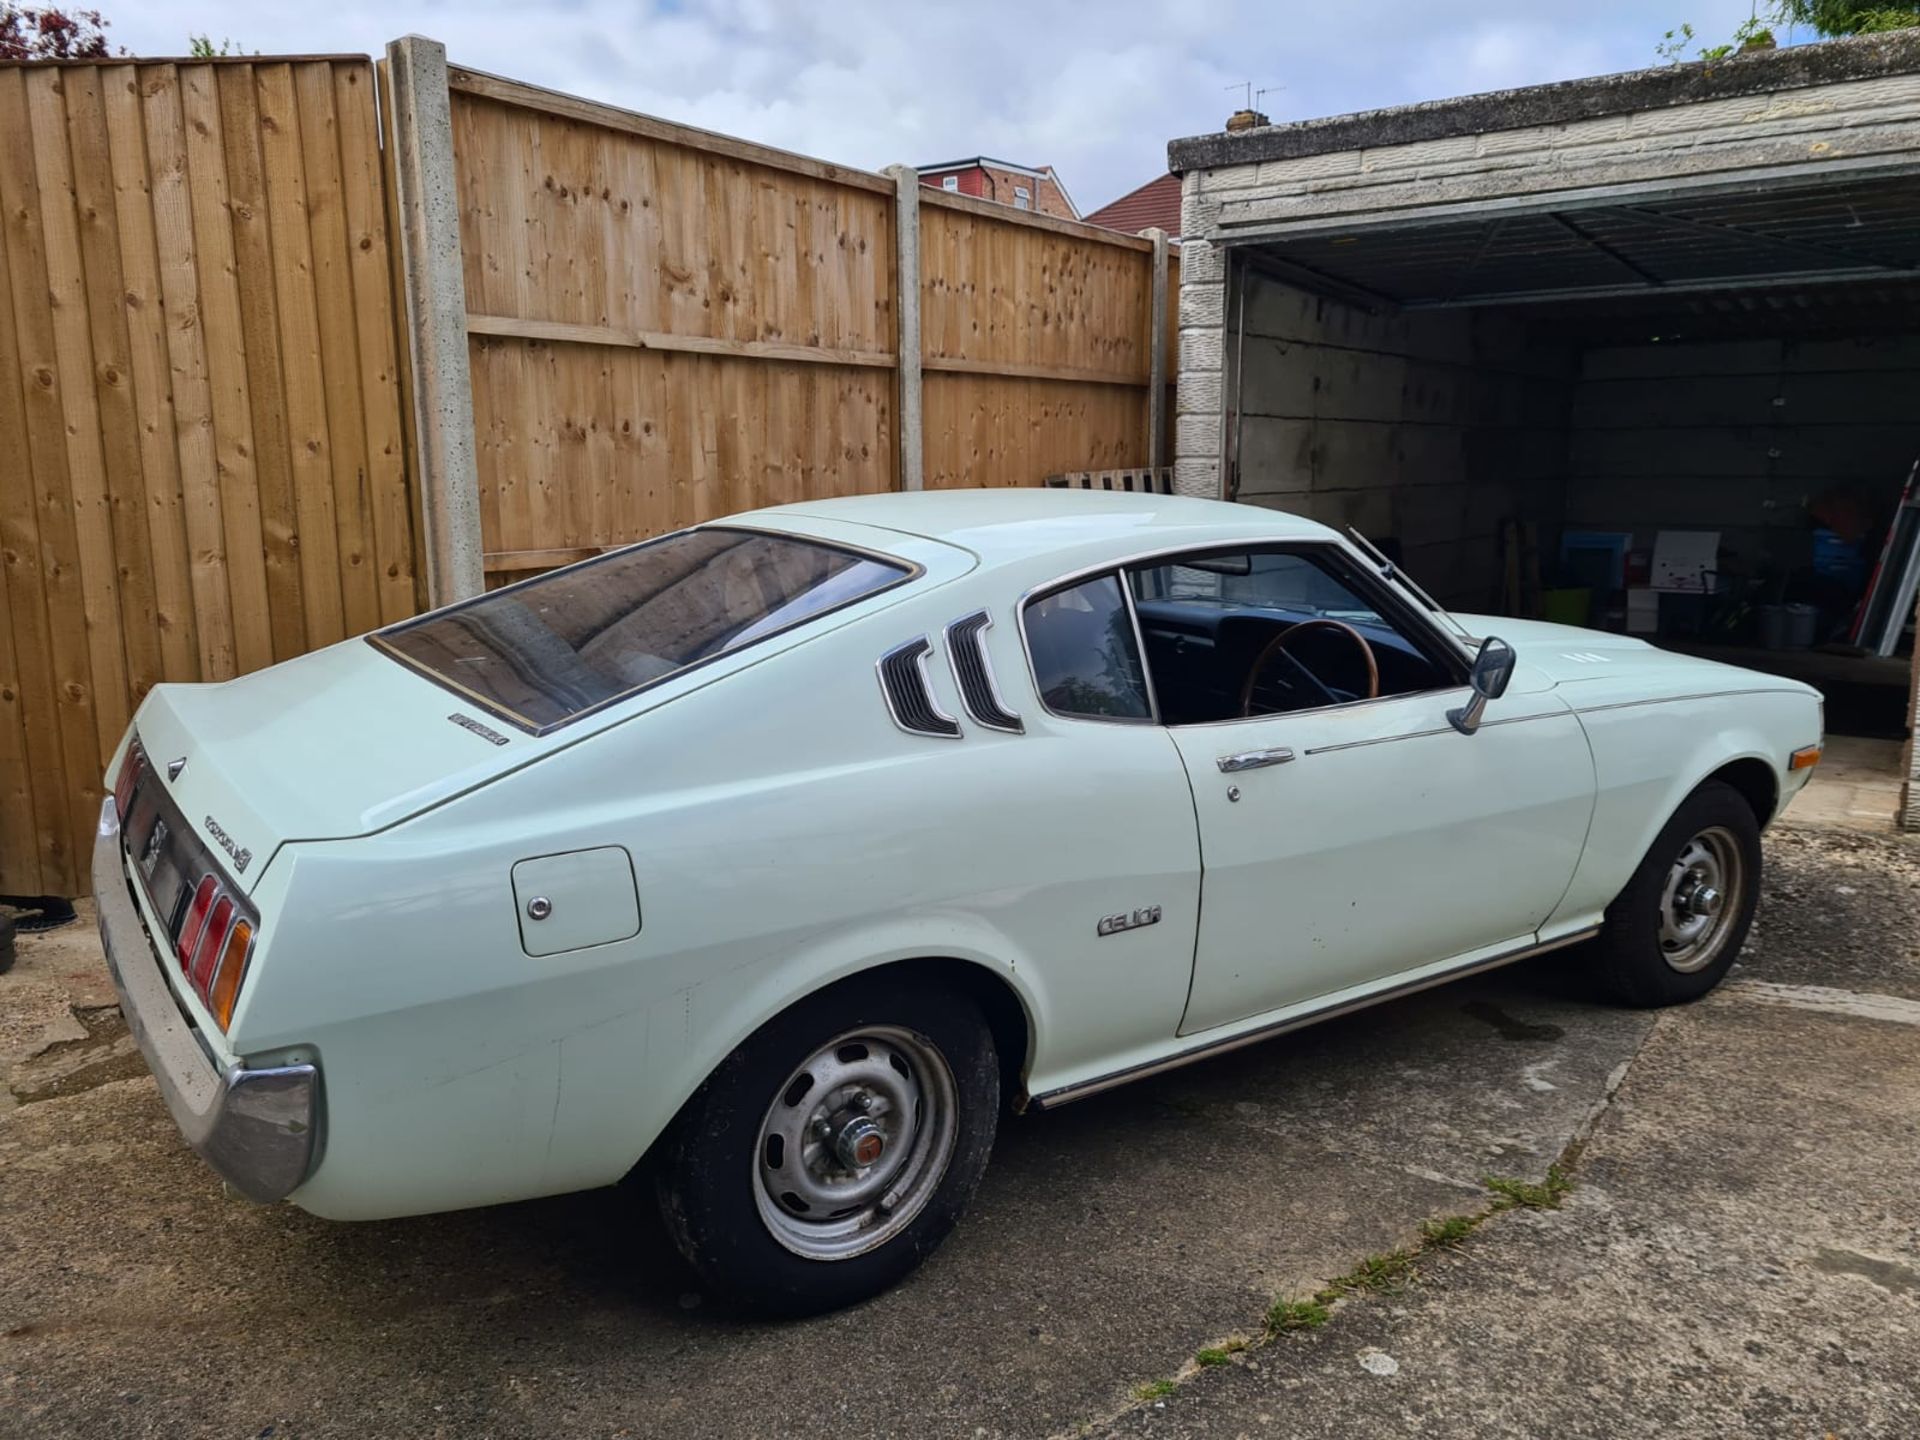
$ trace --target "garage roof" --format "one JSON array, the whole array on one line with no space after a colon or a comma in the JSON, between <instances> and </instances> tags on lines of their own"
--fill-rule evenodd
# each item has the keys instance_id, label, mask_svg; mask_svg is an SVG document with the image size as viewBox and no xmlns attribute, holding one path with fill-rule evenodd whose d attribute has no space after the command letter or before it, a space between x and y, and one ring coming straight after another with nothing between
<instances>
[{"instance_id":1,"label":"garage roof","mask_svg":"<svg viewBox=\"0 0 1920 1440\"><path fill-rule=\"evenodd\" d=\"M1792 166L1701 168L1699 151L1676 155L1673 170L1629 184L1595 185L1570 172L1561 185L1502 195L1501 165L1493 158L1471 183L1437 191L1417 209L1315 214L1320 205L1273 199L1257 232L1246 236L1263 263L1295 283L1370 305L1410 308L1529 303L1786 286L1804 289L1837 281L1904 281L1920 272L1920 155L1898 151L1870 156L1802 156ZM1266 164L1354 151L1363 176L1382 149L1525 129L1539 134L1581 121L1920 72L1920 30L1435 102L1172 143L1172 168L1267 174Z\"/></svg>"}]
</instances>

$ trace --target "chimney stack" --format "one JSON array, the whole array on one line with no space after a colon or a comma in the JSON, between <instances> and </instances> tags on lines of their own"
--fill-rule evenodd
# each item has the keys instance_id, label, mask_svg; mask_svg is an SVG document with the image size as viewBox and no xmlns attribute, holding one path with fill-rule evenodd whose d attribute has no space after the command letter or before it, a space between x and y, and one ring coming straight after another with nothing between
<instances>
[{"instance_id":1,"label":"chimney stack","mask_svg":"<svg viewBox=\"0 0 1920 1440\"><path fill-rule=\"evenodd\" d=\"M1240 133L1254 128L1265 127L1271 124L1269 117L1263 113L1250 109L1241 109L1233 113L1225 122L1226 133Z\"/></svg>"}]
</instances>

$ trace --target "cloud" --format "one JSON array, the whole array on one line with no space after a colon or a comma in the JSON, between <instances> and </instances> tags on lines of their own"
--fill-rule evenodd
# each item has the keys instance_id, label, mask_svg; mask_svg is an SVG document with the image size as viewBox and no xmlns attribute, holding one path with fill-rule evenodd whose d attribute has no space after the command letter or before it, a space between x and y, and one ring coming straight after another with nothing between
<instances>
[{"instance_id":1,"label":"cloud","mask_svg":"<svg viewBox=\"0 0 1920 1440\"><path fill-rule=\"evenodd\" d=\"M1111 0L1098 4L998 0L932 5L865 0L807 6L773 0L573 0L544 5L485 0L334 0L322 5L233 0L89 0L106 8L113 38L141 55L179 54L197 33L268 53L373 52L409 30L439 38L460 63L851 165L877 169L891 162L925 163L978 153L1057 168L1080 204L1091 209L1163 171L1167 139L1216 129L1237 102L1227 89L1240 80L1275 89L1264 105L1275 118L1300 118L1653 64L1653 44L1679 20L1671 0L1618 0L1608 7L1570 0L1384 0L1343 4L1241 0ZM1721 39L1748 15L1751 0L1697 0L1683 8L1705 40Z\"/></svg>"}]
</instances>

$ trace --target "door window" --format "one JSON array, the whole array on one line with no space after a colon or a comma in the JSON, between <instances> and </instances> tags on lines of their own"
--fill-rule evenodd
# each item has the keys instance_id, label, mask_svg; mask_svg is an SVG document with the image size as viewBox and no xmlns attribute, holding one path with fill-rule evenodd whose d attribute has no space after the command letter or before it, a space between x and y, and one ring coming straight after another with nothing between
<instances>
[{"instance_id":1,"label":"door window","mask_svg":"<svg viewBox=\"0 0 1920 1440\"><path fill-rule=\"evenodd\" d=\"M1398 609L1391 596L1378 596L1334 546L1309 545L1201 552L1139 566L1128 572L1136 601L1151 682L1165 724L1195 724L1311 709L1450 687L1461 683L1461 661Z\"/></svg>"},{"instance_id":2,"label":"door window","mask_svg":"<svg viewBox=\"0 0 1920 1440\"><path fill-rule=\"evenodd\" d=\"M1117 576L1107 574L1050 592L1027 602L1022 620L1040 698L1052 714L1100 720L1149 721L1154 716L1131 614Z\"/></svg>"}]
</instances>

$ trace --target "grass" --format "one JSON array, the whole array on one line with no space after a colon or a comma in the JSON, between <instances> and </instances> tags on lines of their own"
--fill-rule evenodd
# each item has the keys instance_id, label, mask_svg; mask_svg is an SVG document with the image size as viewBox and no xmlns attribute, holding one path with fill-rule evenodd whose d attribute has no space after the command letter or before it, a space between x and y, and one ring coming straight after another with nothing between
<instances>
[{"instance_id":1,"label":"grass","mask_svg":"<svg viewBox=\"0 0 1920 1440\"><path fill-rule=\"evenodd\" d=\"M1233 1355L1245 1349L1247 1343L1239 1338L1225 1342L1222 1346L1204 1348L1197 1352L1195 1359L1198 1366L1202 1368L1211 1368L1227 1364Z\"/></svg>"},{"instance_id":2,"label":"grass","mask_svg":"<svg viewBox=\"0 0 1920 1440\"><path fill-rule=\"evenodd\" d=\"M1151 1401L1163 1398L1173 1393L1176 1387L1174 1380L1162 1378L1143 1384L1135 1388L1135 1397L1142 1401Z\"/></svg>"},{"instance_id":3,"label":"grass","mask_svg":"<svg viewBox=\"0 0 1920 1440\"><path fill-rule=\"evenodd\" d=\"M1270 1308L1266 1317L1266 1325L1270 1335L1317 1329L1326 1324L1330 1317L1329 1305L1318 1298L1304 1300L1278 1300Z\"/></svg>"},{"instance_id":4,"label":"grass","mask_svg":"<svg viewBox=\"0 0 1920 1440\"><path fill-rule=\"evenodd\" d=\"M1549 1166L1544 1184L1536 1184L1505 1177L1483 1176L1483 1184L1498 1197L1494 1207L1496 1211L1518 1208L1540 1209L1557 1209L1573 1184L1559 1164Z\"/></svg>"},{"instance_id":5,"label":"grass","mask_svg":"<svg viewBox=\"0 0 1920 1440\"><path fill-rule=\"evenodd\" d=\"M1352 1271L1331 1283L1316 1299L1330 1295L1334 1298L1359 1291L1381 1291L1399 1288L1413 1273L1419 1252L1414 1249L1404 1249L1367 1256Z\"/></svg>"},{"instance_id":6,"label":"grass","mask_svg":"<svg viewBox=\"0 0 1920 1440\"><path fill-rule=\"evenodd\" d=\"M1473 1231L1485 1216L1455 1216L1442 1219L1430 1219L1424 1222L1421 1229L1423 1247L1454 1249L1459 1247Z\"/></svg>"}]
</instances>

